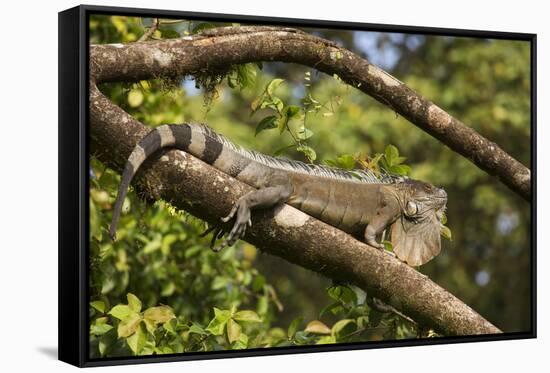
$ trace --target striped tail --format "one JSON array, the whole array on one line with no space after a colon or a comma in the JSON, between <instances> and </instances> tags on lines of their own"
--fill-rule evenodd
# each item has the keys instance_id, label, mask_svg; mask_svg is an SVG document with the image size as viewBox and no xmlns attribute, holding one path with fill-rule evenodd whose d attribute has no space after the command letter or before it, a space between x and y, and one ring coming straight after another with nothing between
<instances>
[{"instance_id":1,"label":"striped tail","mask_svg":"<svg viewBox=\"0 0 550 373\"><path fill-rule=\"evenodd\" d=\"M195 130L196 125L181 124L183 125L163 125L156 128L149 132L136 146L130 155L124 169L113 211L112 219L109 233L112 240L116 240L116 230L120 217L123 203L129 186L134 176L137 172L139 168L147 158L161 149L166 148L176 148L190 153L208 163L211 164L217 159L222 150L223 146L220 142L209 136L205 136L199 131Z\"/></svg>"}]
</instances>

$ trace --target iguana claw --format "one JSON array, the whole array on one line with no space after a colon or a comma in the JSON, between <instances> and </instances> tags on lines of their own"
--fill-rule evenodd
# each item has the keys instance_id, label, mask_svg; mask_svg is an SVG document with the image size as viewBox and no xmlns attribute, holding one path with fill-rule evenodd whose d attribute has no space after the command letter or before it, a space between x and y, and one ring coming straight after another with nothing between
<instances>
[{"instance_id":1,"label":"iguana claw","mask_svg":"<svg viewBox=\"0 0 550 373\"><path fill-rule=\"evenodd\" d=\"M247 226L252 226L250 214L250 209L246 207L242 201L240 200L233 206L229 214L225 217L220 219L224 222L226 222L233 218L236 213L236 219L234 224L231 230L228 235L222 243L217 247L213 248L214 252L218 252L227 246L232 246L237 241L245 235Z\"/></svg>"}]
</instances>

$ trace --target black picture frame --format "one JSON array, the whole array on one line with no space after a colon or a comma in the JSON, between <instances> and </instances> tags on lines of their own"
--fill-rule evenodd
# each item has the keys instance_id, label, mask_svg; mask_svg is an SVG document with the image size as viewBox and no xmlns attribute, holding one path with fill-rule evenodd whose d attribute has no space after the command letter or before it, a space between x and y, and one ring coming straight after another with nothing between
<instances>
[{"instance_id":1,"label":"black picture frame","mask_svg":"<svg viewBox=\"0 0 550 373\"><path fill-rule=\"evenodd\" d=\"M536 181L537 177L536 142L536 34L392 25L235 15L150 9L83 5L59 12L59 245L59 360L82 367L238 357L378 348L536 338L537 323L536 304ZM89 228L88 223L88 155L88 53L89 49L88 22L90 14L110 14L147 17L179 18L291 26L309 26L373 31L410 32L432 35L464 36L469 37L522 40L531 42L531 151L532 167L531 190L531 301L531 331L525 332L399 341L384 341L373 343L362 343L244 350L236 351L222 351L153 356L95 359L88 359L88 333L89 329L88 310L88 263L89 250L88 245Z\"/></svg>"}]
</instances>

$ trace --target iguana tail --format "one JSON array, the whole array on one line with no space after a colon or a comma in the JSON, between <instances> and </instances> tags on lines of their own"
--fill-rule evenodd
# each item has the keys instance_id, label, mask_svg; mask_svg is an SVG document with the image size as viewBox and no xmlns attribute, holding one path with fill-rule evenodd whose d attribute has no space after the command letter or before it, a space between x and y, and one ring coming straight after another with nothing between
<instances>
[{"instance_id":1,"label":"iguana tail","mask_svg":"<svg viewBox=\"0 0 550 373\"><path fill-rule=\"evenodd\" d=\"M206 135L201 125L195 125L184 124L180 125L162 125L149 132L136 146L130 155L124 169L113 211L109 234L112 240L116 240L116 231L125 197L129 186L134 176L137 172L139 168L147 158L161 149L166 148L176 148L185 151L210 164L213 164L219 156L223 148L223 144L214 137Z\"/></svg>"}]
</instances>

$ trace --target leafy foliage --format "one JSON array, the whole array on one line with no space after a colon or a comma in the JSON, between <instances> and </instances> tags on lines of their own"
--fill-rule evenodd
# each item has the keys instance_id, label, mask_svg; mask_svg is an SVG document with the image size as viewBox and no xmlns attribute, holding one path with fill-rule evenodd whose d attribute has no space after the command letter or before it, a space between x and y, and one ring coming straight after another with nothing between
<instances>
[{"instance_id":1,"label":"leafy foliage","mask_svg":"<svg viewBox=\"0 0 550 373\"><path fill-rule=\"evenodd\" d=\"M318 162L346 169L362 168L411 176L445 188L449 196L448 216L453 242L445 241L441 256L420 269L506 331L526 330L530 324L526 307L529 302L529 207L496 181L382 105L343 83L338 76L326 76L296 65L272 63L230 66L216 73L206 70L193 77L160 78L134 83L112 83L99 87L111 100L140 121L154 127L164 123L204 121L236 143L265 153ZM218 254L209 251L209 238L199 237L205 224L162 201L147 204L132 190L126 199L116 242L109 241L107 230L119 180L118 175L92 156L90 186L90 353L92 357L175 353L212 350L364 341L438 336L432 331L419 330L414 323L394 313L382 313L369 305L369 297L358 289L344 284L330 285L327 280L273 257L259 254L256 248L242 241ZM529 137L529 49L526 43L492 40L416 36L416 47L411 47L411 35L379 40L379 47L366 50L369 60L389 47L405 58L386 68L400 79L465 122L529 166L530 160ZM90 22L91 43L130 43L139 39L152 23L148 18L91 16ZM186 36L223 24L180 20L163 20L153 39ZM366 34L322 29L320 35L343 43L345 47L363 53L359 43ZM450 229L442 228L442 236L451 238Z\"/></svg>"},{"instance_id":2,"label":"leafy foliage","mask_svg":"<svg viewBox=\"0 0 550 373\"><path fill-rule=\"evenodd\" d=\"M110 311L102 301L95 301L91 303L90 341L92 346L92 356L98 357L111 356L163 354L231 349L291 346L334 343L343 343L370 340L382 330L385 336L393 339L416 338L416 325L395 315L385 316L369 308L366 302L366 296L360 289L339 285L327 289L328 294L334 301L320 313L329 312L342 318L330 327L320 320L310 320L302 330L303 317L298 317L290 324L286 333L279 328L268 328L257 312L250 310L239 310L234 306L229 309L213 308L213 316L207 324L191 320L183 316L176 316L171 307L163 305L150 307L142 311L142 302L132 293L127 293L127 304L117 304Z\"/></svg>"}]
</instances>

